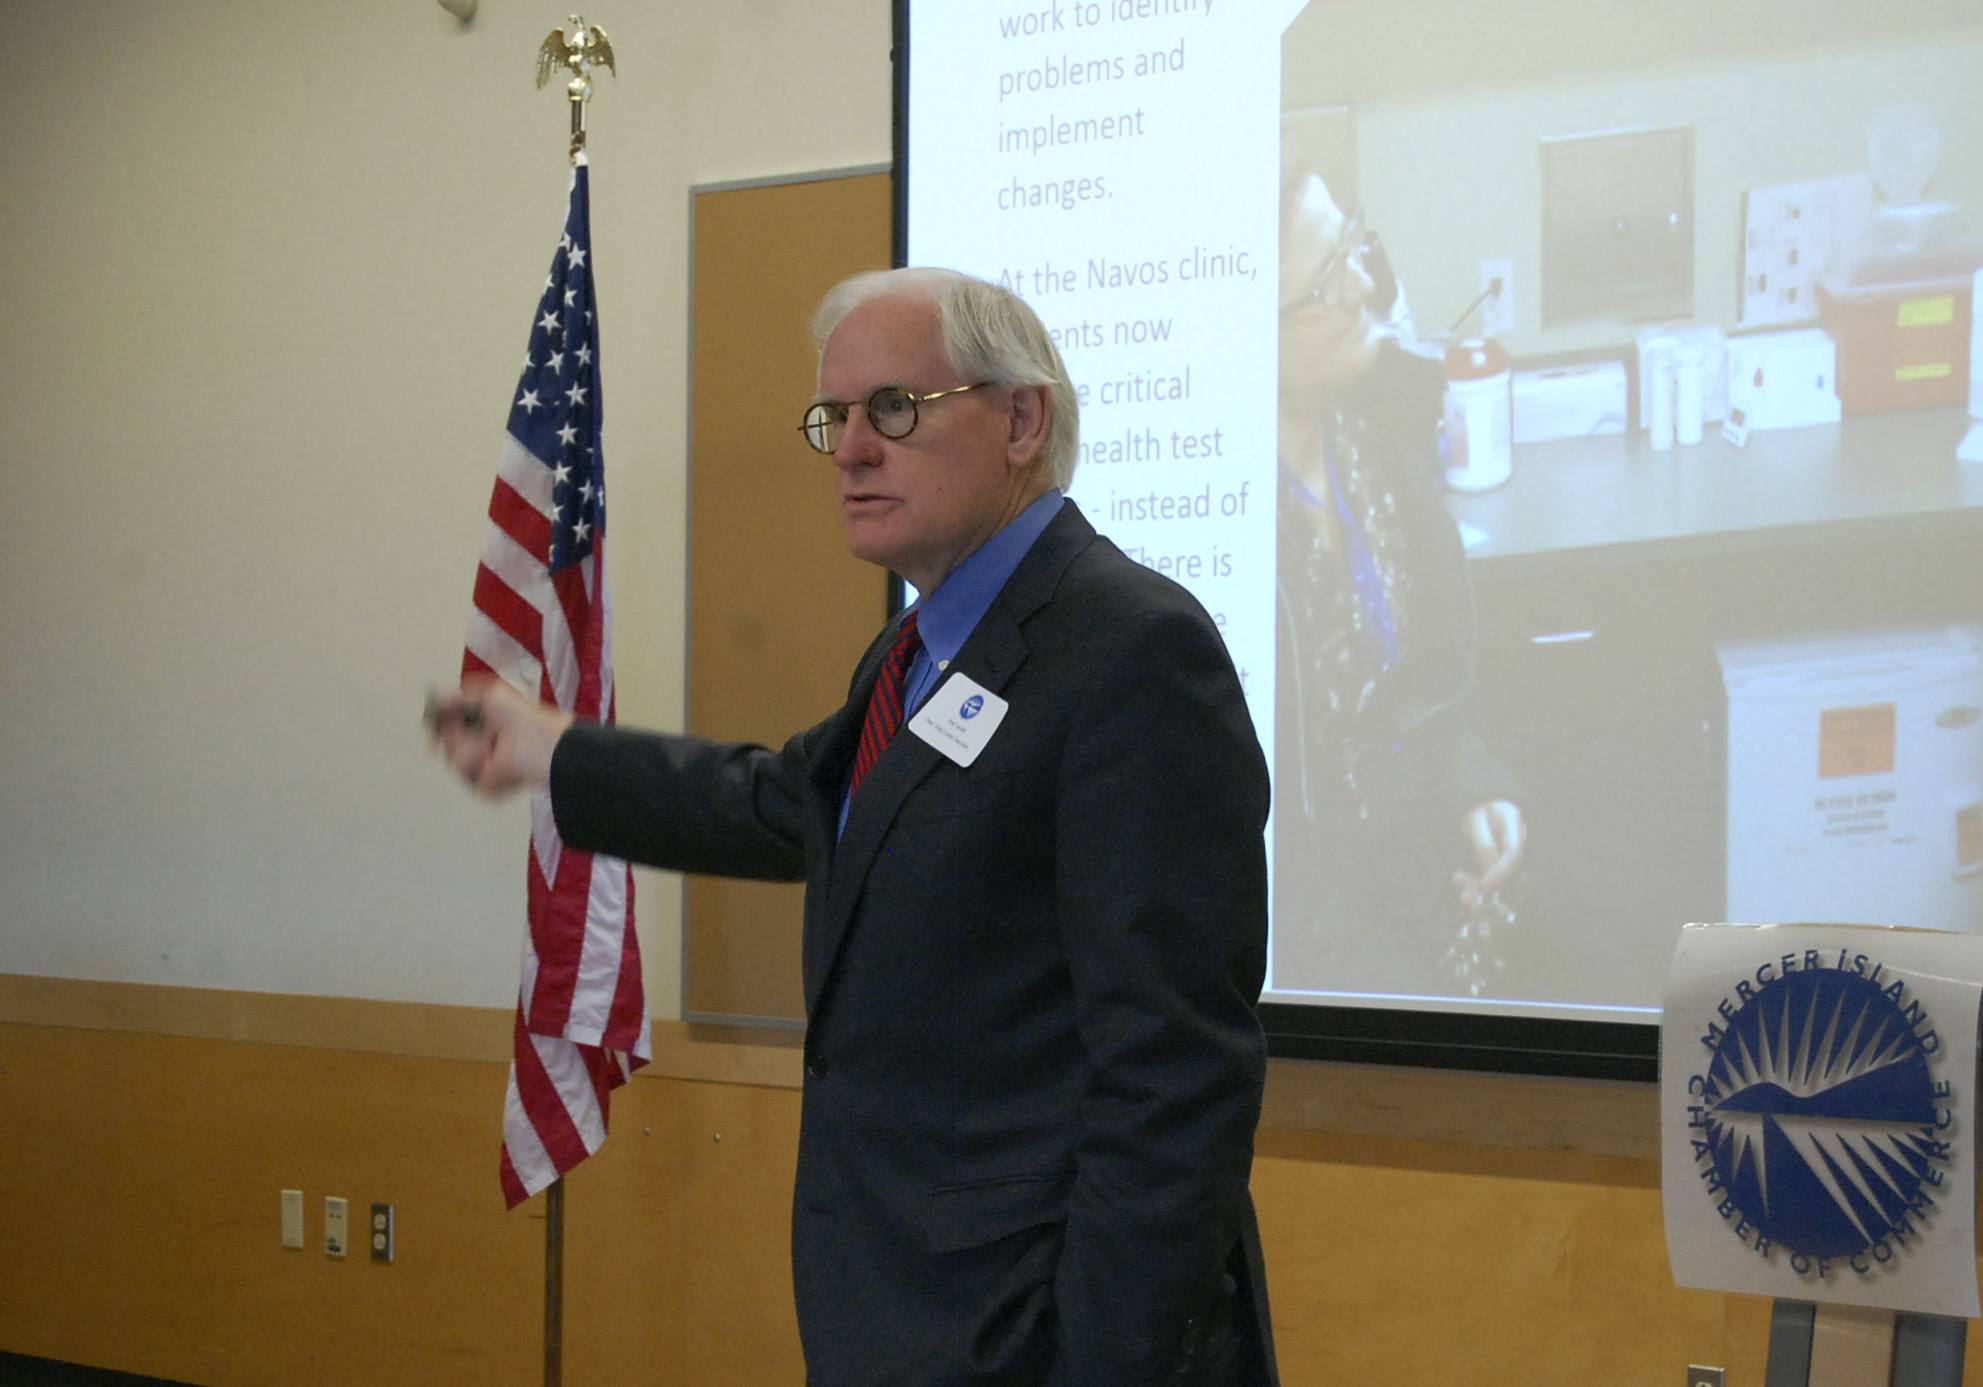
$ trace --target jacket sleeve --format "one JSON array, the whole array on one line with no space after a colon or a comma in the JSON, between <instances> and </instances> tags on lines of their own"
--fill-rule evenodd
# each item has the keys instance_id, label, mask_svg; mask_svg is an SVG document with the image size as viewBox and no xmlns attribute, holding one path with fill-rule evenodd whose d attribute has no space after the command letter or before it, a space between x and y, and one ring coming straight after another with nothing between
<instances>
[{"instance_id":1,"label":"jacket sleeve","mask_svg":"<svg viewBox=\"0 0 1983 1387\"><path fill-rule=\"evenodd\" d=\"M1090 675L1077 691L1060 778L1056 893L1090 1077L1081 1105L1075 1179L1054 1290L1066 1380L1084 1383L1156 1383L1186 1368L1207 1313L1221 1298L1227 1259L1249 1217L1248 1177L1265 1073L1264 1042L1255 1009L1265 970L1267 887L1263 835L1269 795L1265 764L1231 659L1210 620L1181 593L1168 605L1098 635Z\"/></svg>"},{"instance_id":2,"label":"jacket sleeve","mask_svg":"<svg viewBox=\"0 0 1983 1387\"><path fill-rule=\"evenodd\" d=\"M771 880L798 880L804 875L803 810L805 751L812 732L798 734L778 753L753 744L717 742L694 736L633 731L581 722L568 729L554 750L550 778L552 808L560 836L578 848L603 852L646 865L687 872Z\"/></svg>"}]
</instances>

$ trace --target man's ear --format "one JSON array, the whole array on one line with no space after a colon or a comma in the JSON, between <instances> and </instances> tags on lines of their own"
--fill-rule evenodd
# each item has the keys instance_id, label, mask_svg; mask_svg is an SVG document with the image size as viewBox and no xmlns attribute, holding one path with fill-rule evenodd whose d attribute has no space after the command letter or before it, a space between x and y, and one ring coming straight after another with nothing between
<instances>
[{"instance_id":1,"label":"man's ear","mask_svg":"<svg viewBox=\"0 0 1983 1387\"><path fill-rule=\"evenodd\" d=\"M1029 467L1043 456L1052 419L1052 403L1046 386L1018 386L1012 388L1012 407L1009 420L1008 465L1017 468Z\"/></svg>"}]
</instances>

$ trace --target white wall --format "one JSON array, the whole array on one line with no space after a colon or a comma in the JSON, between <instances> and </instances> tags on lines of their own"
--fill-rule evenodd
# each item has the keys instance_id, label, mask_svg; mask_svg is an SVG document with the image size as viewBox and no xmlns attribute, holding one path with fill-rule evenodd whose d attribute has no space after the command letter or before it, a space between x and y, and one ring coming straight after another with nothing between
<instances>
[{"instance_id":1,"label":"white wall","mask_svg":"<svg viewBox=\"0 0 1983 1387\"><path fill-rule=\"evenodd\" d=\"M499 1006L513 999L521 924L525 813L473 803L424 752L418 717L424 689L456 670L489 485L535 295L560 226L566 173L563 94L531 87L536 44L565 11L489 0L465 29L429 2L0 3L11 73L0 89L0 316L10 340L0 392L0 972ZM677 726L683 707L687 188L705 182L886 161L890 151L889 6L881 0L741 0L705 6L627 4L585 13L612 34L622 75L601 77L592 117L594 235L601 293L621 714L629 722ZM670 1017L678 1006L679 892L675 879L646 872L638 883L651 1010Z\"/></svg>"}]
</instances>

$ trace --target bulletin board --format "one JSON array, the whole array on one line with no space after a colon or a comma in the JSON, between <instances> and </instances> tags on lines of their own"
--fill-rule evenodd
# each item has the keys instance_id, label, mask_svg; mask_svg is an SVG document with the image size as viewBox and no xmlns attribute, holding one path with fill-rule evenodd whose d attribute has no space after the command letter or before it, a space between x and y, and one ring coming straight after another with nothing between
<instances>
[{"instance_id":1,"label":"bulletin board","mask_svg":"<svg viewBox=\"0 0 1983 1387\"><path fill-rule=\"evenodd\" d=\"M887 616L887 575L845 553L836 512L837 481L832 463L809 449L796 429L816 386L810 317L826 289L849 274L891 264L891 179L886 166L691 188L691 299L687 666L687 727L698 735L777 746L843 703L852 668ZM690 877L684 882L682 1007L685 1020L797 1025L803 1017L800 953L802 886Z\"/></svg>"}]
</instances>

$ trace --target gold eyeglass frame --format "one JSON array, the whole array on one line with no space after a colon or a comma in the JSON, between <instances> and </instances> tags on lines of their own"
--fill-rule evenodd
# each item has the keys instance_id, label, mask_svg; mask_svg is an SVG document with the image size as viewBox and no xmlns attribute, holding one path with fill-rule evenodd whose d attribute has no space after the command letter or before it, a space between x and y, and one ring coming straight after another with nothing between
<instances>
[{"instance_id":1,"label":"gold eyeglass frame","mask_svg":"<svg viewBox=\"0 0 1983 1387\"><path fill-rule=\"evenodd\" d=\"M877 388L861 403L870 424L880 436L896 441L910 436L919 424L921 408L924 404L947 397L986 388L995 382L981 381L973 384L920 394L895 385L885 385ZM798 429L814 452L831 457L838 446L821 447L815 435L823 437L829 428L845 429L847 418L834 419L833 410L852 412L853 405L845 402L816 401L808 407ZM890 434L881 427L875 412L876 400L891 394L900 396L909 402L912 412L909 427L899 434ZM825 416L815 425L814 415L825 410Z\"/></svg>"}]
</instances>

